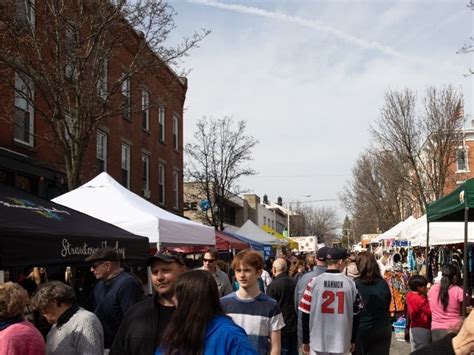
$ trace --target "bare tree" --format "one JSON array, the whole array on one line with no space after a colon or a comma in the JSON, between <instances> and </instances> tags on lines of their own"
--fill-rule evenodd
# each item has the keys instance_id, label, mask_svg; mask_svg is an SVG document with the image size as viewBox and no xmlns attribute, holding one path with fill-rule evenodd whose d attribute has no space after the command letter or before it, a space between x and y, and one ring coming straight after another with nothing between
<instances>
[{"instance_id":1,"label":"bare tree","mask_svg":"<svg viewBox=\"0 0 474 355\"><path fill-rule=\"evenodd\" d=\"M130 90L129 79L135 77L157 76L161 78L169 88L171 98L173 91L178 89L179 80L169 66L179 64L179 59L186 55L207 35L208 31L193 34L174 47L166 44L175 27L173 19L175 12L164 0L43 0L39 1L23 0L3 0L0 9L0 77L6 84L15 89L15 94L34 108L35 114L45 121L50 128L47 134L37 138L54 142L64 160L64 166L70 190L80 184L80 172L88 145L101 123L120 114L130 115L133 111L133 106L121 97L124 90ZM107 72L107 63L118 62L122 65L120 72ZM19 90L19 80L24 88Z\"/></svg>"},{"instance_id":2,"label":"bare tree","mask_svg":"<svg viewBox=\"0 0 474 355\"><path fill-rule=\"evenodd\" d=\"M456 152L463 140L462 129L464 123L462 94L457 92L451 85L440 89L431 87L427 88L424 103L424 112L418 113L416 109L416 97L415 93L407 89L402 92L390 91L385 95L385 103L382 109L380 117L372 129L374 139L380 151L387 152L404 166L405 177L410 185L410 189L419 205L420 210L424 213L428 204L444 195L444 190L451 172L450 168L456 160Z\"/></svg>"},{"instance_id":3,"label":"bare tree","mask_svg":"<svg viewBox=\"0 0 474 355\"><path fill-rule=\"evenodd\" d=\"M252 150L258 142L255 138L246 134L246 121L237 121L235 129L233 118L227 116L220 119L205 117L197 123L197 129L194 135L194 142L185 145L186 161L185 174L188 180L195 183L195 195L201 199L203 195L208 203L204 216L209 224L220 230L224 229L225 201L243 192L238 185L238 180L242 177L256 174L256 171L246 165L252 158Z\"/></svg>"},{"instance_id":4,"label":"bare tree","mask_svg":"<svg viewBox=\"0 0 474 355\"><path fill-rule=\"evenodd\" d=\"M337 214L335 209L333 208L323 206L319 207L307 206L301 204L296 207L296 213L302 217L303 228L302 235L308 235L317 236L319 242L332 242L337 237L337 231L340 227L340 224L337 220Z\"/></svg>"},{"instance_id":5,"label":"bare tree","mask_svg":"<svg viewBox=\"0 0 474 355\"><path fill-rule=\"evenodd\" d=\"M460 54L466 54L470 53L474 51L474 36L470 36L468 42L465 43L457 53ZM470 0L467 5L468 9L474 10L474 0ZM469 76L474 74L474 70L473 68L469 68L467 74L466 72L465 76Z\"/></svg>"},{"instance_id":6,"label":"bare tree","mask_svg":"<svg viewBox=\"0 0 474 355\"><path fill-rule=\"evenodd\" d=\"M346 184L340 196L343 205L352 216L351 225L351 232L357 237L365 233L375 233L379 230L386 230L412 214L413 204L410 186L406 178L408 171L406 166L390 152L382 152L372 151L361 154L352 170L352 180Z\"/></svg>"}]
</instances>

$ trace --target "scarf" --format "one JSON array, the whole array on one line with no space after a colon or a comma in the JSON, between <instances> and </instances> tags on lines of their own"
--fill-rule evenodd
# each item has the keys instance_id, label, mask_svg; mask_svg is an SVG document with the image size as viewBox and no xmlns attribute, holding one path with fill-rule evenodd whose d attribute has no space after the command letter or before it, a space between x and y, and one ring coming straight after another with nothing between
<instances>
[{"instance_id":1,"label":"scarf","mask_svg":"<svg viewBox=\"0 0 474 355\"><path fill-rule=\"evenodd\" d=\"M24 320L22 315L17 315L17 316L1 321L0 322L0 330L3 330L12 325L23 321Z\"/></svg>"}]
</instances>

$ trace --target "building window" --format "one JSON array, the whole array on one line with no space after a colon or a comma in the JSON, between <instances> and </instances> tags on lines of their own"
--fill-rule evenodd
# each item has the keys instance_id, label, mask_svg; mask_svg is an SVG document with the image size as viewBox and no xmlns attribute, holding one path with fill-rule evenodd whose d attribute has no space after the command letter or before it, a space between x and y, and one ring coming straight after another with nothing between
<instances>
[{"instance_id":1,"label":"building window","mask_svg":"<svg viewBox=\"0 0 474 355\"><path fill-rule=\"evenodd\" d=\"M122 184L124 186L129 189L130 187L130 150L131 150L130 146L126 144L122 144L121 152Z\"/></svg>"},{"instance_id":2,"label":"building window","mask_svg":"<svg viewBox=\"0 0 474 355\"><path fill-rule=\"evenodd\" d=\"M97 134L96 154L97 164L97 172L99 173L107 171L107 134L101 131L98 131Z\"/></svg>"},{"instance_id":3,"label":"building window","mask_svg":"<svg viewBox=\"0 0 474 355\"><path fill-rule=\"evenodd\" d=\"M100 60L98 65L99 75L97 84L98 94L101 98L105 100L107 98L108 92L107 82L108 78L108 60L104 58ZM122 94L123 92L123 84L122 86ZM129 97L129 92L128 95Z\"/></svg>"},{"instance_id":4,"label":"building window","mask_svg":"<svg viewBox=\"0 0 474 355\"><path fill-rule=\"evenodd\" d=\"M142 128L147 131L149 131L149 94L147 90L142 90L142 104L141 108L142 114Z\"/></svg>"},{"instance_id":5,"label":"building window","mask_svg":"<svg viewBox=\"0 0 474 355\"><path fill-rule=\"evenodd\" d=\"M29 78L22 77L16 72L15 81L15 123L14 140L30 146L34 146L34 111L32 106L33 94L32 86Z\"/></svg>"},{"instance_id":6,"label":"building window","mask_svg":"<svg viewBox=\"0 0 474 355\"><path fill-rule=\"evenodd\" d=\"M131 99L130 82L130 78L126 77L128 78L123 79L121 92L122 94L122 117L128 120L132 119L131 118Z\"/></svg>"},{"instance_id":7,"label":"building window","mask_svg":"<svg viewBox=\"0 0 474 355\"><path fill-rule=\"evenodd\" d=\"M178 115L175 114L173 117L173 146L175 150L178 150L179 148L178 133L179 135L179 120Z\"/></svg>"},{"instance_id":8,"label":"building window","mask_svg":"<svg viewBox=\"0 0 474 355\"><path fill-rule=\"evenodd\" d=\"M266 225L267 221L266 217L263 217L263 224Z\"/></svg>"},{"instance_id":9,"label":"building window","mask_svg":"<svg viewBox=\"0 0 474 355\"><path fill-rule=\"evenodd\" d=\"M35 26L35 9L34 11L35 4L35 0L16 0L15 17L16 23L22 27L31 27L33 30Z\"/></svg>"},{"instance_id":10,"label":"building window","mask_svg":"<svg viewBox=\"0 0 474 355\"><path fill-rule=\"evenodd\" d=\"M142 169L143 189L143 194L145 198L149 198L150 196L149 183L149 165L150 159L148 155L144 154L142 156Z\"/></svg>"},{"instance_id":11,"label":"building window","mask_svg":"<svg viewBox=\"0 0 474 355\"><path fill-rule=\"evenodd\" d=\"M165 142L165 110L164 106L159 105L159 138L160 142Z\"/></svg>"},{"instance_id":12,"label":"building window","mask_svg":"<svg viewBox=\"0 0 474 355\"><path fill-rule=\"evenodd\" d=\"M462 148L457 150L456 162L457 166L457 171L466 171L468 170L467 157L467 150Z\"/></svg>"},{"instance_id":13,"label":"building window","mask_svg":"<svg viewBox=\"0 0 474 355\"><path fill-rule=\"evenodd\" d=\"M65 74L66 78L70 80L73 79L75 72L75 59L76 37L76 32L73 26L67 26L65 34L65 45L64 52L66 57Z\"/></svg>"},{"instance_id":14,"label":"building window","mask_svg":"<svg viewBox=\"0 0 474 355\"><path fill-rule=\"evenodd\" d=\"M173 189L174 203L173 207L176 209L179 209L179 171L177 170L173 170Z\"/></svg>"},{"instance_id":15,"label":"building window","mask_svg":"<svg viewBox=\"0 0 474 355\"><path fill-rule=\"evenodd\" d=\"M159 187L159 203L161 204L165 204L165 166L163 163L159 163L159 171L158 169L159 177L158 181Z\"/></svg>"}]
</instances>

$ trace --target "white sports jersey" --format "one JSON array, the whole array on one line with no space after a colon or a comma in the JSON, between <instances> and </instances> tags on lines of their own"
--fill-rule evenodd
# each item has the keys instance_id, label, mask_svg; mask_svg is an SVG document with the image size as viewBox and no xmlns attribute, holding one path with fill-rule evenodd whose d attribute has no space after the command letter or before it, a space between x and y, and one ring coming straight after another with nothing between
<instances>
[{"instance_id":1,"label":"white sports jersey","mask_svg":"<svg viewBox=\"0 0 474 355\"><path fill-rule=\"evenodd\" d=\"M358 313L361 306L361 299L359 295L354 281L339 272L335 273L330 271L322 274L312 279L304 292L299 305L299 310L310 315L310 346L312 350L317 352L340 353L345 353L350 351L353 319L354 314Z\"/></svg>"}]
</instances>

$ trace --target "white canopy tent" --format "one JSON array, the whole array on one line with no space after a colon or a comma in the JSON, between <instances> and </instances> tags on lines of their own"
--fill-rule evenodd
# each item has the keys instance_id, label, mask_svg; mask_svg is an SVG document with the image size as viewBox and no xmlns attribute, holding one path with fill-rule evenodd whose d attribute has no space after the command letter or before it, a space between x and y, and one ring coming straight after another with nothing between
<instances>
[{"instance_id":1,"label":"white canopy tent","mask_svg":"<svg viewBox=\"0 0 474 355\"><path fill-rule=\"evenodd\" d=\"M286 245L287 243L286 241L277 238L259 228L259 227L250 220L247 220L241 228L236 231L236 233L243 236L247 238L261 243L275 246L282 245Z\"/></svg>"},{"instance_id":2,"label":"white canopy tent","mask_svg":"<svg viewBox=\"0 0 474 355\"><path fill-rule=\"evenodd\" d=\"M440 245L462 243L464 242L464 222L430 222L430 236L429 245ZM412 246L426 246L427 225L426 214L418 219L412 224L402 229L397 235L397 239L402 239L410 241ZM474 222L468 222L468 228L469 242L474 242Z\"/></svg>"},{"instance_id":3,"label":"white canopy tent","mask_svg":"<svg viewBox=\"0 0 474 355\"><path fill-rule=\"evenodd\" d=\"M90 181L76 189L53 199L54 202L71 208L124 229L132 233L148 237L151 243L157 243L161 246L166 245L215 245L215 232L214 228L200 224L178 216L158 207L125 188L104 171Z\"/></svg>"},{"instance_id":4,"label":"white canopy tent","mask_svg":"<svg viewBox=\"0 0 474 355\"><path fill-rule=\"evenodd\" d=\"M371 243L376 243L384 240L397 238L398 233L404 228L414 223L416 220L413 216L409 216L406 220L400 222L396 225L385 232L381 234L372 240Z\"/></svg>"}]
</instances>

